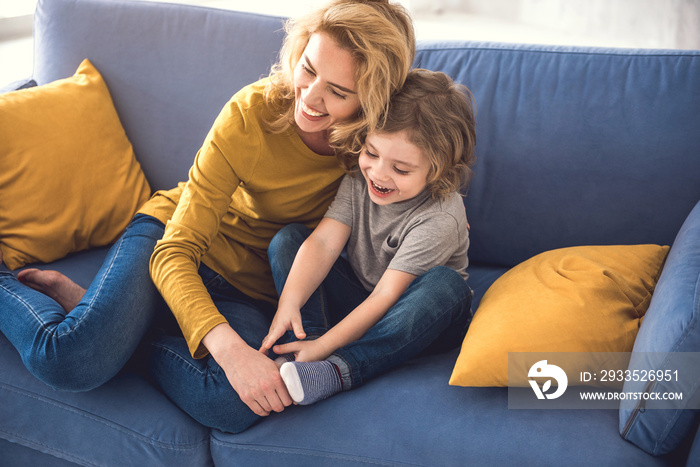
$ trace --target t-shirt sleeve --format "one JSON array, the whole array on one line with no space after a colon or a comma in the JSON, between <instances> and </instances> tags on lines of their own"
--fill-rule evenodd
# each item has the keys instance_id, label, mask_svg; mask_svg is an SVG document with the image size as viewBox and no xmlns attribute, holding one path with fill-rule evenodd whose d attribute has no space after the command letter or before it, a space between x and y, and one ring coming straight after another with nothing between
<instances>
[{"instance_id":1,"label":"t-shirt sleeve","mask_svg":"<svg viewBox=\"0 0 700 467\"><path fill-rule=\"evenodd\" d=\"M387 268L405 272L418 276L437 266L445 265L457 250L458 246L464 241L465 232L461 232L457 218L446 212L433 212L418 219L409 227L394 257L389 264Z\"/></svg>"},{"instance_id":2,"label":"t-shirt sleeve","mask_svg":"<svg viewBox=\"0 0 700 467\"><path fill-rule=\"evenodd\" d=\"M329 207L324 217L331 218L351 227L353 226L353 192L356 188L357 182L352 175L346 174L342 180L334 200Z\"/></svg>"}]
</instances>

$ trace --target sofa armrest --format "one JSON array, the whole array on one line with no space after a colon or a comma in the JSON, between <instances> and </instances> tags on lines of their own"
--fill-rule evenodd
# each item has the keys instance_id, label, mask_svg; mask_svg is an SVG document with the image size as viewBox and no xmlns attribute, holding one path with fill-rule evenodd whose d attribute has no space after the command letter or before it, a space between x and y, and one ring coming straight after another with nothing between
<instances>
[{"instance_id":1,"label":"sofa armrest","mask_svg":"<svg viewBox=\"0 0 700 467\"><path fill-rule=\"evenodd\" d=\"M659 370L672 372L679 371L671 381L626 381L623 391L627 393L678 392L683 393L683 401L676 401L671 407L645 400L623 400L620 405L619 428L623 437L653 455L665 454L676 448L690 432L696 422L700 380L700 296L700 202L698 202L685 221L678 234L670 251L649 307L636 338L629 369L640 373ZM663 407L655 410L654 405Z\"/></svg>"}]
</instances>

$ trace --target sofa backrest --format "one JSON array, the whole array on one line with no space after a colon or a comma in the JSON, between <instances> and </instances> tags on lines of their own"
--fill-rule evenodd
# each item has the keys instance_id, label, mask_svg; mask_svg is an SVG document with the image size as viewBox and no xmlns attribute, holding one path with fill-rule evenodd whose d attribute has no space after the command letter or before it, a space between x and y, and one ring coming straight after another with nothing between
<instances>
[{"instance_id":1,"label":"sofa backrest","mask_svg":"<svg viewBox=\"0 0 700 467\"><path fill-rule=\"evenodd\" d=\"M700 198L700 51L636 50L497 44L466 42L427 42L419 44L416 66L443 71L472 90L477 104L477 159L473 183L465 202L471 226L470 260L510 266L548 249L577 245L604 244L671 244L683 221Z\"/></svg>"},{"instance_id":2,"label":"sofa backrest","mask_svg":"<svg viewBox=\"0 0 700 467\"><path fill-rule=\"evenodd\" d=\"M473 184L465 201L471 226L470 260L509 266L545 250L573 245L657 243L670 244L685 218L700 197L700 52L604 49L453 42L419 42L415 65L445 72L471 89L477 102L477 162ZM83 58L89 58L105 78L126 131L153 189L166 189L187 178L188 169L214 119L233 92L267 74L283 40L283 18L173 4L135 2L130 0L40 0L35 18L35 79L41 84L72 75Z\"/></svg>"},{"instance_id":3,"label":"sofa backrest","mask_svg":"<svg viewBox=\"0 0 700 467\"><path fill-rule=\"evenodd\" d=\"M35 47L34 78L40 84L71 76L83 59L89 58L105 79L126 132L132 143L136 154L153 189L167 189L186 179L195 155L219 112L234 93L242 87L268 74L271 66L275 62L284 35L282 18L176 4L138 2L131 0L40 0L35 14L34 33Z\"/></svg>"}]
</instances>

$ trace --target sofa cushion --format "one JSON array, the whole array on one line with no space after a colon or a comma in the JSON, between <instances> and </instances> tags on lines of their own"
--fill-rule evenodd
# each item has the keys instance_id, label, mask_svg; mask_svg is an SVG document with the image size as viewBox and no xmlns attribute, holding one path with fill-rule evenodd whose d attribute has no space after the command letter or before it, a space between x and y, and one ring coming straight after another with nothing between
<instances>
[{"instance_id":1,"label":"sofa cushion","mask_svg":"<svg viewBox=\"0 0 700 467\"><path fill-rule=\"evenodd\" d=\"M623 440L616 431L614 410L513 410L508 408L508 388L471 388L448 386L447 380L457 355L457 349L448 353L415 359L351 391L345 392L311 406L293 406L278 414L274 414L240 434L232 435L213 430L211 442L212 457L217 467L248 465L253 466L282 465L286 467L303 466L452 466L545 465L671 465L667 459L653 457ZM515 388L532 393L531 388Z\"/></svg>"},{"instance_id":2,"label":"sofa cushion","mask_svg":"<svg viewBox=\"0 0 700 467\"><path fill-rule=\"evenodd\" d=\"M470 261L512 266L542 252L574 245L646 244L670 245L691 208L700 198L700 158L698 154L700 143L700 51L585 48L576 47L446 41L427 41L418 43L415 65L446 73L473 91L477 109L477 162L466 203L470 225Z\"/></svg>"},{"instance_id":3,"label":"sofa cushion","mask_svg":"<svg viewBox=\"0 0 700 467\"><path fill-rule=\"evenodd\" d=\"M516 266L498 279L485 294L469 328L449 384L465 386L527 386L527 371L522 371L523 379L519 381L508 380L508 352L631 352L640 319L647 309L668 248L656 245L622 245L618 246L590 246L559 249L540 254ZM571 375L588 369L587 359L571 359L564 371Z\"/></svg>"},{"instance_id":4,"label":"sofa cushion","mask_svg":"<svg viewBox=\"0 0 700 467\"><path fill-rule=\"evenodd\" d=\"M0 421L0 438L25 446L37 451L82 465L142 465L170 467L212 465L209 447L210 430L198 424L170 402L144 378L134 373L123 373L99 388L83 393L56 391L37 380L27 371L14 347L0 333ZM17 450L8 450L13 455L19 455ZM38 465L35 457L31 465Z\"/></svg>"},{"instance_id":5,"label":"sofa cushion","mask_svg":"<svg viewBox=\"0 0 700 467\"><path fill-rule=\"evenodd\" d=\"M0 200L0 246L5 264L12 270L29 263L54 261L71 252L108 244L114 241L126 226L137 209L150 196L150 189L114 108L107 88L100 74L87 59L80 66L74 76L45 85L0 95L0 185L3 195Z\"/></svg>"},{"instance_id":6,"label":"sofa cushion","mask_svg":"<svg viewBox=\"0 0 700 467\"><path fill-rule=\"evenodd\" d=\"M700 203L698 203L685 221L674 242L650 305L636 340L629 370L642 372L657 371L676 373L671 379L658 380L648 385L648 381L626 381L623 391L632 393L653 392L681 392L684 400L674 402L669 409L662 401L622 400L620 407L619 429L623 437L648 452L657 455L672 451L694 428L700 406Z\"/></svg>"},{"instance_id":7,"label":"sofa cushion","mask_svg":"<svg viewBox=\"0 0 700 467\"><path fill-rule=\"evenodd\" d=\"M104 76L124 128L153 190L170 189L186 179L195 156L222 107L238 90L268 74L281 46L284 33L282 18L229 10L173 3L120 0L41 0L38 4L34 20L34 77L40 85L70 75L83 58L88 57Z\"/></svg>"}]
</instances>

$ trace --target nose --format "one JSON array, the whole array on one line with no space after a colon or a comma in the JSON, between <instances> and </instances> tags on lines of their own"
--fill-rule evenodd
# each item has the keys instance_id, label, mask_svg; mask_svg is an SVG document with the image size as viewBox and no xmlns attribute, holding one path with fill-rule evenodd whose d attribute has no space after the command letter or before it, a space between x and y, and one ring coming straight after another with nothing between
<instances>
[{"instance_id":1,"label":"nose","mask_svg":"<svg viewBox=\"0 0 700 467\"><path fill-rule=\"evenodd\" d=\"M374 178L378 181L385 181L389 179L389 172L390 168L388 164L380 159L373 161L372 167L372 173Z\"/></svg>"},{"instance_id":2,"label":"nose","mask_svg":"<svg viewBox=\"0 0 700 467\"><path fill-rule=\"evenodd\" d=\"M320 101L322 98L322 87L318 79L314 79L307 84L304 98L309 103L316 101Z\"/></svg>"}]
</instances>

